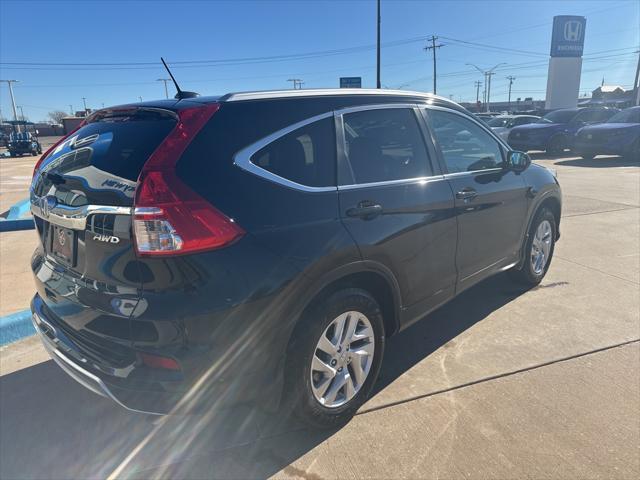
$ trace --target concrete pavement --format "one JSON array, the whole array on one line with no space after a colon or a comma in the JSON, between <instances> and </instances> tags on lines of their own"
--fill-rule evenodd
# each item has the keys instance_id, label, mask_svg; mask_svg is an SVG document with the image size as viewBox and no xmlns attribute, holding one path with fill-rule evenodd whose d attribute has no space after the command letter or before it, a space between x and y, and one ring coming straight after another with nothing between
<instances>
[{"instance_id":1,"label":"concrete pavement","mask_svg":"<svg viewBox=\"0 0 640 480\"><path fill-rule=\"evenodd\" d=\"M373 396L353 421L337 432L309 432L292 419L268 419L241 407L232 412L155 419L129 413L78 386L46 358L33 338L0 350L0 478L80 478L117 476L121 478L300 478L311 479L348 478L638 478L640 470L640 164L614 158L545 160L541 155L535 161L557 170L565 198L560 240L550 272L541 286L526 292L514 286L504 274L488 280L389 341L380 381Z\"/></svg>"}]
</instances>

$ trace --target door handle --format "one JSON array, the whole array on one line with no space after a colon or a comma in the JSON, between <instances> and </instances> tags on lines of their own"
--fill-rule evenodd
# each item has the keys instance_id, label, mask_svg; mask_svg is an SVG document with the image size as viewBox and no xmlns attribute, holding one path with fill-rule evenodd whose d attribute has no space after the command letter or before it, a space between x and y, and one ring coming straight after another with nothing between
<instances>
[{"instance_id":1,"label":"door handle","mask_svg":"<svg viewBox=\"0 0 640 480\"><path fill-rule=\"evenodd\" d=\"M350 208L346 212L347 216L352 217L359 217L367 219L373 218L379 215L383 212L383 207L379 204L368 201L364 201L359 203L356 207Z\"/></svg>"},{"instance_id":2,"label":"door handle","mask_svg":"<svg viewBox=\"0 0 640 480\"><path fill-rule=\"evenodd\" d=\"M476 197L478 193L475 189L468 187L467 187L456 193L456 197L457 199L466 200L470 200Z\"/></svg>"}]
</instances>

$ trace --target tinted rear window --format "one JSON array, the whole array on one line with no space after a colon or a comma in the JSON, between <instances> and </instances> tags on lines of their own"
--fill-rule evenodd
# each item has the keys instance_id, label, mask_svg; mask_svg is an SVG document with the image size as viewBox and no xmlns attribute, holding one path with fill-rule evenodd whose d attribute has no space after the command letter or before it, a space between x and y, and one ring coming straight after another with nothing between
<instances>
[{"instance_id":1,"label":"tinted rear window","mask_svg":"<svg viewBox=\"0 0 640 480\"><path fill-rule=\"evenodd\" d=\"M177 123L170 113L164 113L159 111L138 109L134 111L121 112L101 118L81 128L49 156L43 165L43 169L61 174L73 175L73 171L85 167L91 166L112 176L131 181L136 181L145 162Z\"/></svg>"}]
</instances>

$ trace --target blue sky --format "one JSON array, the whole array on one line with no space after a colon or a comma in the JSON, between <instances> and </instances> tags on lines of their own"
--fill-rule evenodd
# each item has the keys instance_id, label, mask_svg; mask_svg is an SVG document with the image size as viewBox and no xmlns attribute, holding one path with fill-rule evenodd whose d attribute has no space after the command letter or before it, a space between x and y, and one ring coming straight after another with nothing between
<instances>
[{"instance_id":1,"label":"blue sky","mask_svg":"<svg viewBox=\"0 0 640 480\"><path fill-rule=\"evenodd\" d=\"M183 89L209 94L256 89L291 88L290 78L304 79L304 88L336 87L340 76L363 76L363 86L375 87L375 1L114 1L22 1L0 0L0 78L20 80L14 89L17 103L31 121L45 119L50 110L82 109L82 96L92 108L164 97L163 85L155 79L166 76L158 60L161 55L168 60ZM492 100L507 100L507 75L516 76L512 97L544 98L552 17L560 14L586 15L587 21L581 92L593 90L605 77L605 83L632 86L640 42L640 0L562 1L489 1L404 1L382 0L382 82L384 87L432 91L432 57L424 51L425 37L436 34L445 45L438 50L438 94L464 101L475 100L474 81L483 79L466 62L486 68L505 61L492 81ZM5 118L12 116L6 84L0 84L0 109ZM14 62L33 63L39 65L7 65ZM189 61L209 61L204 63L178 64Z\"/></svg>"}]
</instances>

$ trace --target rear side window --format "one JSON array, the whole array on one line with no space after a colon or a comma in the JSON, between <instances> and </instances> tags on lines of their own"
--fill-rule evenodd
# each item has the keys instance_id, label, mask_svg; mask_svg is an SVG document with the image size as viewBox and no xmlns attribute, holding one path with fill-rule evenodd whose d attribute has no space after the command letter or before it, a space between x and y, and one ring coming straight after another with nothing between
<instances>
[{"instance_id":1,"label":"rear side window","mask_svg":"<svg viewBox=\"0 0 640 480\"><path fill-rule=\"evenodd\" d=\"M335 171L336 159L335 130L333 117L320 120L302 127L279 138L252 155L251 162L255 165L274 174L291 181L302 185L314 187L322 187L335 186Z\"/></svg>"},{"instance_id":2,"label":"rear side window","mask_svg":"<svg viewBox=\"0 0 640 480\"><path fill-rule=\"evenodd\" d=\"M374 109L350 113L343 115L346 153L355 184L372 183L432 176L432 172L424 140L420 131L414 111L406 108L394 108L392 109Z\"/></svg>"},{"instance_id":3,"label":"rear side window","mask_svg":"<svg viewBox=\"0 0 640 480\"><path fill-rule=\"evenodd\" d=\"M431 121L435 137L441 150L448 172L455 173L488 169L500 167L503 161L501 148L497 141L487 132L474 122L459 115L438 110L429 110L428 114Z\"/></svg>"},{"instance_id":4,"label":"rear side window","mask_svg":"<svg viewBox=\"0 0 640 480\"><path fill-rule=\"evenodd\" d=\"M72 177L76 171L79 176L86 176L88 172L79 170L86 167L92 167L113 177L135 182L145 162L175 126L177 122L171 113L154 110L135 110L123 111L103 116L83 127L55 150L45 161L42 168Z\"/></svg>"}]
</instances>

